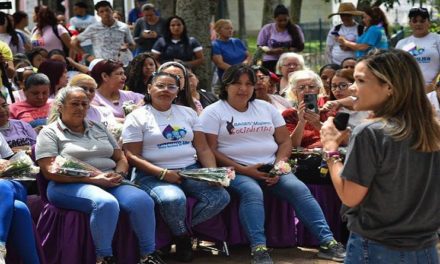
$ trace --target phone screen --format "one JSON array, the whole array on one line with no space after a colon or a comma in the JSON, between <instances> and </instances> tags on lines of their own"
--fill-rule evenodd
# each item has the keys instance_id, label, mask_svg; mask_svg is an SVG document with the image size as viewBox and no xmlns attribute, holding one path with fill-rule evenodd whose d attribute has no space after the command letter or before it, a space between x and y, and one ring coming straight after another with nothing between
<instances>
[{"instance_id":1,"label":"phone screen","mask_svg":"<svg viewBox=\"0 0 440 264\"><path fill-rule=\"evenodd\" d=\"M304 94L304 102L307 110L317 113L319 112L317 104L317 94Z\"/></svg>"}]
</instances>

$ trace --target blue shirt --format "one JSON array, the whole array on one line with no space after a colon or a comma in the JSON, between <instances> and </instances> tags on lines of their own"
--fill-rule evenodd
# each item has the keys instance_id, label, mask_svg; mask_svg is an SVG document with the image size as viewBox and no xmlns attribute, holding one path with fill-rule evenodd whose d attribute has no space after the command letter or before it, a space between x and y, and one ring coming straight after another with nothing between
<instances>
[{"instance_id":1,"label":"blue shirt","mask_svg":"<svg viewBox=\"0 0 440 264\"><path fill-rule=\"evenodd\" d=\"M367 52L373 48L384 49L388 49L389 45L388 44L388 40L384 30L383 26L379 25L373 25L369 27L368 27L366 31L358 38L357 43L361 44L365 44L369 45L369 49L362 51L360 50L356 51L356 57L358 58L364 56Z\"/></svg>"},{"instance_id":2,"label":"blue shirt","mask_svg":"<svg viewBox=\"0 0 440 264\"><path fill-rule=\"evenodd\" d=\"M246 58L246 54L247 50L245 46L240 39L235 38L231 38L227 41L217 40L212 41L212 55L221 55L224 62L230 65L234 65L243 62ZM218 68L218 75L220 79L222 76L224 71Z\"/></svg>"}]
</instances>

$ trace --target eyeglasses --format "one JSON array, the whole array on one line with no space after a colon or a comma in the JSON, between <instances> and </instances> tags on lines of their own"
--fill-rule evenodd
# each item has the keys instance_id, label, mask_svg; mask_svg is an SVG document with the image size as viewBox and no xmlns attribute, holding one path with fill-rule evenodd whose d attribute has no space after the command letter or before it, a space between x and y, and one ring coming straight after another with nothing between
<instances>
[{"instance_id":1,"label":"eyeglasses","mask_svg":"<svg viewBox=\"0 0 440 264\"><path fill-rule=\"evenodd\" d=\"M301 85L296 87L296 89L300 92L304 92L306 90L310 91L311 90L313 91L318 89L318 86L314 84L312 85Z\"/></svg>"},{"instance_id":2,"label":"eyeglasses","mask_svg":"<svg viewBox=\"0 0 440 264\"><path fill-rule=\"evenodd\" d=\"M22 73L27 70L32 70L33 72L33 67L31 66L24 66L26 67L21 67L17 69L16 70L17 73Z\"/></svg>"},{"instance_id":3,"label":"eyeglasses","mask_svg":"<svg viewBox=\"0 0 440 264\"><path fill-rule=\"evenodd\" d=\"M346 90L350 85L351 87L352 83L349 83L344 82L337 84L333 84L331 85L331 89L332 91L336 91L338 89L342 91L342 90Z\"/></svg>"},{"instance_id":4,"label":"eyeglasses","mask_svg":"<svg viewBox=\"0 0 440 264\"><path fill-rule=\"evenodd\" d=\"M177 85L173 84L169 84L169 85L161 83L158 83L154 84L154 86L161 90L163 90L167 89L171 92L175 92L180 88Z\"/></svg>"},{"instance_id":5,"label":"eyeglasses","mask_svg":"<svg viewBox=\"0 0 440 264\"><path fill-rule=\"evenodd\" d=\"M283 64L282 66L290 68L293 67L293 68L297 68L299 65L295 63L289 63L287 64Z\"/></svg>"}]
</instances>

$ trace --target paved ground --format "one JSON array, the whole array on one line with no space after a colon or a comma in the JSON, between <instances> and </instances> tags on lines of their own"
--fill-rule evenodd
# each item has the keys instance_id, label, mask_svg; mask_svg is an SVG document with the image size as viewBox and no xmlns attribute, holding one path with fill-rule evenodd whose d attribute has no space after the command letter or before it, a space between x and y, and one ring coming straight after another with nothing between
<instances>
[{"instance_id":1,"label":"paved ground","mask_svg":"<svg viewBox=\"0 0 440 264\"><path fill-rule=\"evenodd\" d=\"M337 262L322 260L316 258L317 250L308 248L286 248L282 249L274 249L271 254L275 264L336 264ZM234 247L230 248L230 258L223 255L214 255L210 252L196 251L195 259L191 264L235 264L250 263L249 248L245 246L240 247ZM169 264L182 264L173 259L172 254L164 260ZM439 257L440 255L440 242L437 246Z\"/></svg>"}]
</instances>

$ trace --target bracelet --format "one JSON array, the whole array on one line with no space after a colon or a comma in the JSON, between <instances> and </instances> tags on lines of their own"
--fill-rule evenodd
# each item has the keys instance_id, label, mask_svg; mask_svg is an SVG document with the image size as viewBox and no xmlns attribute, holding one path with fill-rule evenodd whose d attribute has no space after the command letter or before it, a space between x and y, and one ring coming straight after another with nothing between
<instances>
[{"instance_id":1,"label":"bracelet","mask_svg":"<svg viewBox=\"0 0 440 264\"><path fill-rule=\"evenodd\" d=\"M168 169L164 169L160 172L159 176L159 180L163 180L166 175L168 171Z\"/></svg>"},{"instance_id":2,"label":"bracelet","mask_svg":"<svg viewBox=\"0 0 440 264\"><path fill-rule=\"evenodd\" d=\"M339 156L335 156L329 159L333 159L333 164L335 164L339 162L342 162L342 160Z\"/></svg>"}]
</instances>

